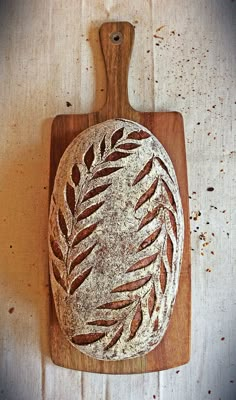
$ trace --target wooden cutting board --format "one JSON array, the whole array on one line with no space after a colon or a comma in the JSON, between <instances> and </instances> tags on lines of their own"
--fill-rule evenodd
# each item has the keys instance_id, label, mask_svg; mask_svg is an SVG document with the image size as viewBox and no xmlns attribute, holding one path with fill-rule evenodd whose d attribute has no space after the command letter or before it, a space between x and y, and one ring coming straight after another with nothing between
<instances>
[{"instance_id":1,"label":"wooden cutting board","mask_svg":"<svg viewBox=\"0 0 236 400\"><path fill-rule=\"evenodd\" d=\"M178 180L184 213L185 231L184 252L178 292L174 309L167 332L161 342L153 351L142 357L121 361L100 361L87 356L76 349L65 339L60 329L56 315L52 295L51 299L51 313L50 317L51 325L50 339L52 360L57 365L82 371L117 374L125 374L158 371L178 366L188 362L190 355L191 290L189 214L187 176L183 120L181 114L174 112L138 112L129 105L127 83L128 71L134 36L134 28L129 22L112 22L101 25L99 35L106 68L107 84L107 95L106 102L101 110L88 114L60 115L55 118L52 125L50 167L50 195L51 195L55 176L59 161L63 153L72 140L81 132L92 125L114 118L123 118L135 121L147 127L158 139L167 151L173 163Z\"/></svg>"}]
</instances>

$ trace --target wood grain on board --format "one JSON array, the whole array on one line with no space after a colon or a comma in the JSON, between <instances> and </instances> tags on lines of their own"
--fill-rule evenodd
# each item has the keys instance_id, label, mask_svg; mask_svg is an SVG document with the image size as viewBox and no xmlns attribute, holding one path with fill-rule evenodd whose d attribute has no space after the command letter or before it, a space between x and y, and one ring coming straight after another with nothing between
<instances>
[{"instance_id":1,"label":"wood grain on board","mask_svg":"<svg viewBox=\"0 0 236 400\"><path fill-rule=\"evenodd\" d=\"M190 353L191 290L190 261L188 192L184 132L182 116L175 112L158 113L150 112L145 113L136 111L130 106L128 98L127 80L129 64L134 36L134 27L127 22L103 24L100 30L100 39L106 67L107 77L107 96L105 104L100 111L88 114L60 115L55 118L52 126L51 145L50 180L50 195L51 193L58 164L63 153L71 141L82 131L91 126L112 118L123 118L133 120L147 127L160 141L168 153L173 163L177 177L184 211L185 229L184 252L178 292L174 309L168 329L160 344L152 351L145 356L123 361L102 361L93 359L83 354L73 347L65 338L60 329L55 312L53 301L51 296L51 355L55 364L69 368L86 371L115 374L122 374L158 371L184 364L189 361Z\"/></svg>"}]
</instances>

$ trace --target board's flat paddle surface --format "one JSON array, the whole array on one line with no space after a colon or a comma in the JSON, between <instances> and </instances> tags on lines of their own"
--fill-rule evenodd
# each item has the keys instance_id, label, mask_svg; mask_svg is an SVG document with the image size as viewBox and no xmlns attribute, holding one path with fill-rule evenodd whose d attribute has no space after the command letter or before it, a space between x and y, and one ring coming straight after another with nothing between
<instances>
[{"instance_id":1,"label":"board's flat paddle surface","mask_svg":"<svg viewBox=\"0 0 236 400\"><path fill-rule=\"evenodd\" d=\"M112 118L123 118L133 120L147 127L160 141L168 153L174 166L178 181L184 211L185 229L184 251L178 291L173 313L166 333L160 344L151 352L142 357L121 361L100 361L87 356L76 349L66 340L60 329L55 312L53 299L51 303L51 353L54 364L82 371L119 374L138 373L156 371L174 367L185 363L189 360L190 352L191 295L189 221L187 176L185 146L183 123L181 115L174 112L162 113L144 113L133 110L128 101L127 82L128 70L134 34L134 29L132 25L126 22L103 24L100 30L100 37L107 73L107 100L102 110L90 114L74 115L59 115L53 120L51 140L50 189L51 194L58 164L63 153L72 140L81 132L91 126Z\"/></svg>"}]
</instances>

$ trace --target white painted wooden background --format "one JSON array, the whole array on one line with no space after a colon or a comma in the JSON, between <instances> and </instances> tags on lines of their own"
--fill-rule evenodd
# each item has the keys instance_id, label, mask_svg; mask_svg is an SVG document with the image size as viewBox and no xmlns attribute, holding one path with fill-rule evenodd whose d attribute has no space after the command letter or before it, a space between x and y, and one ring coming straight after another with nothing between
<instances>
[{"instance_id":1,"label":"white painted wooden background","mask_svg":"<svg viewBox=\"0 0 236 400\"><path fill-rule=\"evenodd\" d=\"M229 0L137 0L133 1L89 0L1 0L0 5L1 86L0 149L1 182L0 187L0 258L1 262L0 319L0 399L11 400L203 400L236 400L236 278L235 197L236 151L233 127L233 107L235 110L235 26L233 20L236 10L236 2ZM145 111L176 110L182 112L185 121L190 199L192 251L192 354L190 364L164 372L130 376L113 376L84 373L63 369L52 364L49 354L48 323L47 221L50 130L51 119L57 114L90 112L102 106L105 94L103 65L98 44L98 28L101 23L111 20L128 20L136 26L136 37L129 77L130 102L134 108Z\"/></svg>"}]
</instances>

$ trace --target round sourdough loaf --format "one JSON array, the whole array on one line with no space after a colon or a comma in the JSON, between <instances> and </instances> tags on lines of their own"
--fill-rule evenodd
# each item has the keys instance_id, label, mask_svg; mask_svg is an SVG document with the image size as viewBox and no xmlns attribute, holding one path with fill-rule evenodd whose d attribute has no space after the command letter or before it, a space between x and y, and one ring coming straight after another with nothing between
<instances>
[{"instance_id":1,"label":"round sourdough loaf","mask_svg":"<svg viewBox=\"0 0 236 400\"><path fill-rule=\"evenodd\" d=\"M50 206L49 233L50 277L57 316L61 328L70 343L84 353L97 359L106 360L120 360L143 355L153 349L162 339L168 326L178 287L183 247L184 227L182 206L176 176L171 160L161 144L146 128L134 122L121 119L114 119L93 126L78 135L67 148L58 167Z\"/></svg>"}]
</instances>

